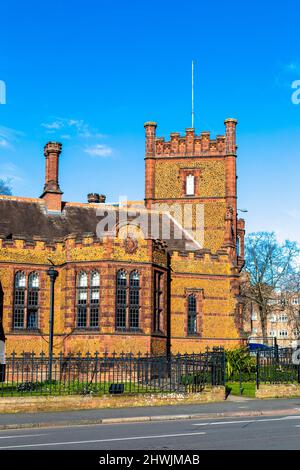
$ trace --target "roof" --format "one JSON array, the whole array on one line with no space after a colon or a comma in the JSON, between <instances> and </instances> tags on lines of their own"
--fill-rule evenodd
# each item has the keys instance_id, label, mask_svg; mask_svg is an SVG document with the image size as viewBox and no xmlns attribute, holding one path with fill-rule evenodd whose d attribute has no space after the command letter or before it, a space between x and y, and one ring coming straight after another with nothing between
<instances>
[{"instance_id":1,"label":"roof","mask_svg":"<svg viewBox=\"0 0 300 470\"><path fill-rule=\"evenodd\" d=\"M39 237L49 242L64 238L71 234L81 236L88 233L100 237L110 234L114 236L113 230L117 227L129 223L141 226L146 238L159 239L166 242L168 251L176 250L181 251L199 250L200 246L169 214L160 212L151 211L144 208L122 207L114 207L107 204L89 204L63 203L63 209L61 213L48 212L45 203L42 199L8 197L0 196L0 238L22 238L29 240ZM154 231L151 232L150 227L154 227Z\"/></svg>"}]
</instances>

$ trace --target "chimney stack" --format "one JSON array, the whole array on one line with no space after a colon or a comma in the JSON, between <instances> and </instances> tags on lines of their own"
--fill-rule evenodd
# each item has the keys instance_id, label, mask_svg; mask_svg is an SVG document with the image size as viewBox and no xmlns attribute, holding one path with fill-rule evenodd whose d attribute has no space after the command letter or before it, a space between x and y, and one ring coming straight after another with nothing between
<instances>
[{"instance_id":1,"label":"chimney stack","mask_svg":"<svg viewBox=\"0 0 300 470\"><path fill-rule=\"evenodd\" d=\"M155 161L156 139L156 129L157 125L154 121L149 121L144 124L146 136L145 161L145 199L146 207L150 208L151 203L154 198L154 188L155 166Z\"/></svg>"},{"instance_id":2,"label":"chimney stack","mask_svg":"<svg viewBox=\"0 0 300 470\"><path fill-rule=\"evenodd\" d=\"M90 193L87 195L88 203L105 203L106 199L106 196L101 194L101 195L97 193Z\"/></svg>"},{"instance_id":3,"label":"chimney stack","mask_svg":"<svg viewBox=\"0 0 300 470\"><path fill-rule=\"evenodd\" d=\"M60 189L58 180L59 160L59 156L61 152L62 147L61 143L55 142L48 142L44 148L44 153L46 161L45 182L43 194L41 196L46 202L48 210L53 211L61 211L61 204L62 192Z\"/></svg>"},{"instance_id":4,"label":"chimney stack","mask_svg":"<svg viewBox=\"0 0 300 470\"><path fill-rule=\"evenodd\" d=\"M227 207L231 207L233 211L233 225L234 233L233 235L234 243L236 242L237 232L237 192L236 159L236 154L237 150L236 141L236 132L237 120L232 118L225 119L226 137L226 151L225 160L226 182L226 193Z\"/></svg>"}]
</instances>

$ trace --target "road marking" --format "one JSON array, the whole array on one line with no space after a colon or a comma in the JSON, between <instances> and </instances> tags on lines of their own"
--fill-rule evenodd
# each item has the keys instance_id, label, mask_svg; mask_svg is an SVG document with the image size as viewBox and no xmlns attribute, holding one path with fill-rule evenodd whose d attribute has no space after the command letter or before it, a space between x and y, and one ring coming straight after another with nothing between
<instances>
[{"instance_id":1,"label":"road marking","mask_svg":"<svg viewBox=\"0 0 300 470\"><path fill-rule=\"evenodd\" d=\"M23 445L19 445L0 447L0 449L20 448L29 447L55 446L64 445L84 444L87 443L97 443L108 442L121 441L136 440L147 439L166 438L179 437L199 435L205 435L205 432L195 432L191 433L175 434L163 435L159 435L141 436L121 438L104 439L98 440L76 441L59 442L49 443L27 444Z\"/></svg>"},{"instance_id":2,"label":"road marking","mask_svg":"<svg viewBox=\"0 0 300 470\"><path fill-rule=\"evenodd\" d=\"M249 420L229 421L210 422L206 423L193 423L194 426L207 426L211 425L230 424L237 424L250 423L265 422L280 421L287 420L300 419L300 416L285 416L287 417L276 418L256 419Z\"/></svg>"},{"instance_id":3,"label":"road marking","mask_svg":"<svg viewBox=\"0 0 300 470\"><path fill-rule=\"evenodd\" d=\"M19 438L34 437L39 436L43 436L48 434L42 433L44 434L31 434L23 435L19 435L15 434L17 435L5 436L0 436L0 439L4 439Z\"/></svg>"}]
</instances>

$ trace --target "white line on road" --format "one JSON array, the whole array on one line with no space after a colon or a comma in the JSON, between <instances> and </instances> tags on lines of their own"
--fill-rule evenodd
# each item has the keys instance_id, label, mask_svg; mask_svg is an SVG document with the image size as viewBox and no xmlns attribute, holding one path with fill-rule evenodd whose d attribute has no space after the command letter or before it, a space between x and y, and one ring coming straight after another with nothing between
<instances>
[{"instance_id":1,"label":"white line on road","mask_svg":"<svg viewBox=\"0 0 300 470\"><path fill-rule=\"evenodd\" d=\"M265 422L280 421L287 420L300 419L300 416L286 416L284 417L279 418L261 419L242 420L232 421L221 421L217 422L197 423L193 423L194 426L204 426L228 424L235 424L252 423Z\"/></svg>"},{"instance_id":2,"label":"white line on road","mask_svg":"<svg viewBox=\"0 0 300 470\"><path fill-rule=\"evenodd\" d=\"M17 435L0 436L0 439L4 439L19 438L34 437L39 436L43 436L48 434L42 433L44 434L31 434L23 435L19 435L15 434Z\"/></svg>"},{"instance_id":3,"label":"white line on road","mask_svg":"<svg viewBox=\"0 0 300 470\"><path fill-rule=\"evenodd\" d=\"M20 448L29 447L57 446L62 445L72 445L76 444L95 443L121 441L133 440L148 439L166 438L179 437L199 435L203 435L207 433L204 432L195 432L191 433L176 434L164 435L159 435L141 436L121 438L104 439L98 440L76 441L45 443L31 444L19 445L0 447L0 449Z\"/></svg>"}]
</instances>

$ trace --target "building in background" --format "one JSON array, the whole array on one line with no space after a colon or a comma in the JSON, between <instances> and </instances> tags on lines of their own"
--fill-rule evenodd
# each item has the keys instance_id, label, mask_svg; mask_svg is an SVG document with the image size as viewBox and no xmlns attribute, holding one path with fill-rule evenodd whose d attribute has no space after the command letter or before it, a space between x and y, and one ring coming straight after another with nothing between
<instances>
[{"instance_id":1,"label":"building in background","mask_svg":"<svg viewBox=\"0 0 300 470\"><path fill-rule=\"evenodd\" d=\"M266 327L267 329L267 342L270 346L276 338L276 341L279 347L293 347L300 344L300 293L290 294L285 294L281 293L273 296L275 297L269 301L269 308L270 312L267 317ZM261 323L258 306L253 302L249 304L248 309L249 310L245 316L246 321L244 327L245 331L249 337L250 342L263 342Z\"/></svg>"},{"instance_id":2,"label":"building in background","mask_svg":"<svg viewBox=\"0 0 300 470\"><path fill-rule=\"evenodd\" d=\"M146 122L145 189L145 201L110 204L105 202L105 197L96 193L89 193L87 203L64 202L58 179L61 144L48 141L44 150L46 165L44 190L38 199L0 195L0 280L3 291L3 320L7 352L34 351L38 353L48 350L50 295L50 281L46 271L53 264L58 272L54 290L54 353L114 352L163 354L199 352L207 347L219 346L234 347L240 343L242 334L241 304L239 300L240 286L240 274L244 261L244 221L237 218L236 155L236 120L228 118L225 122L225 134L212 139L208 131L195 136L194 129L187 129L184 136L172 132L169 142L156 136L156 122Z\"/></svg>"}]
</instances>

